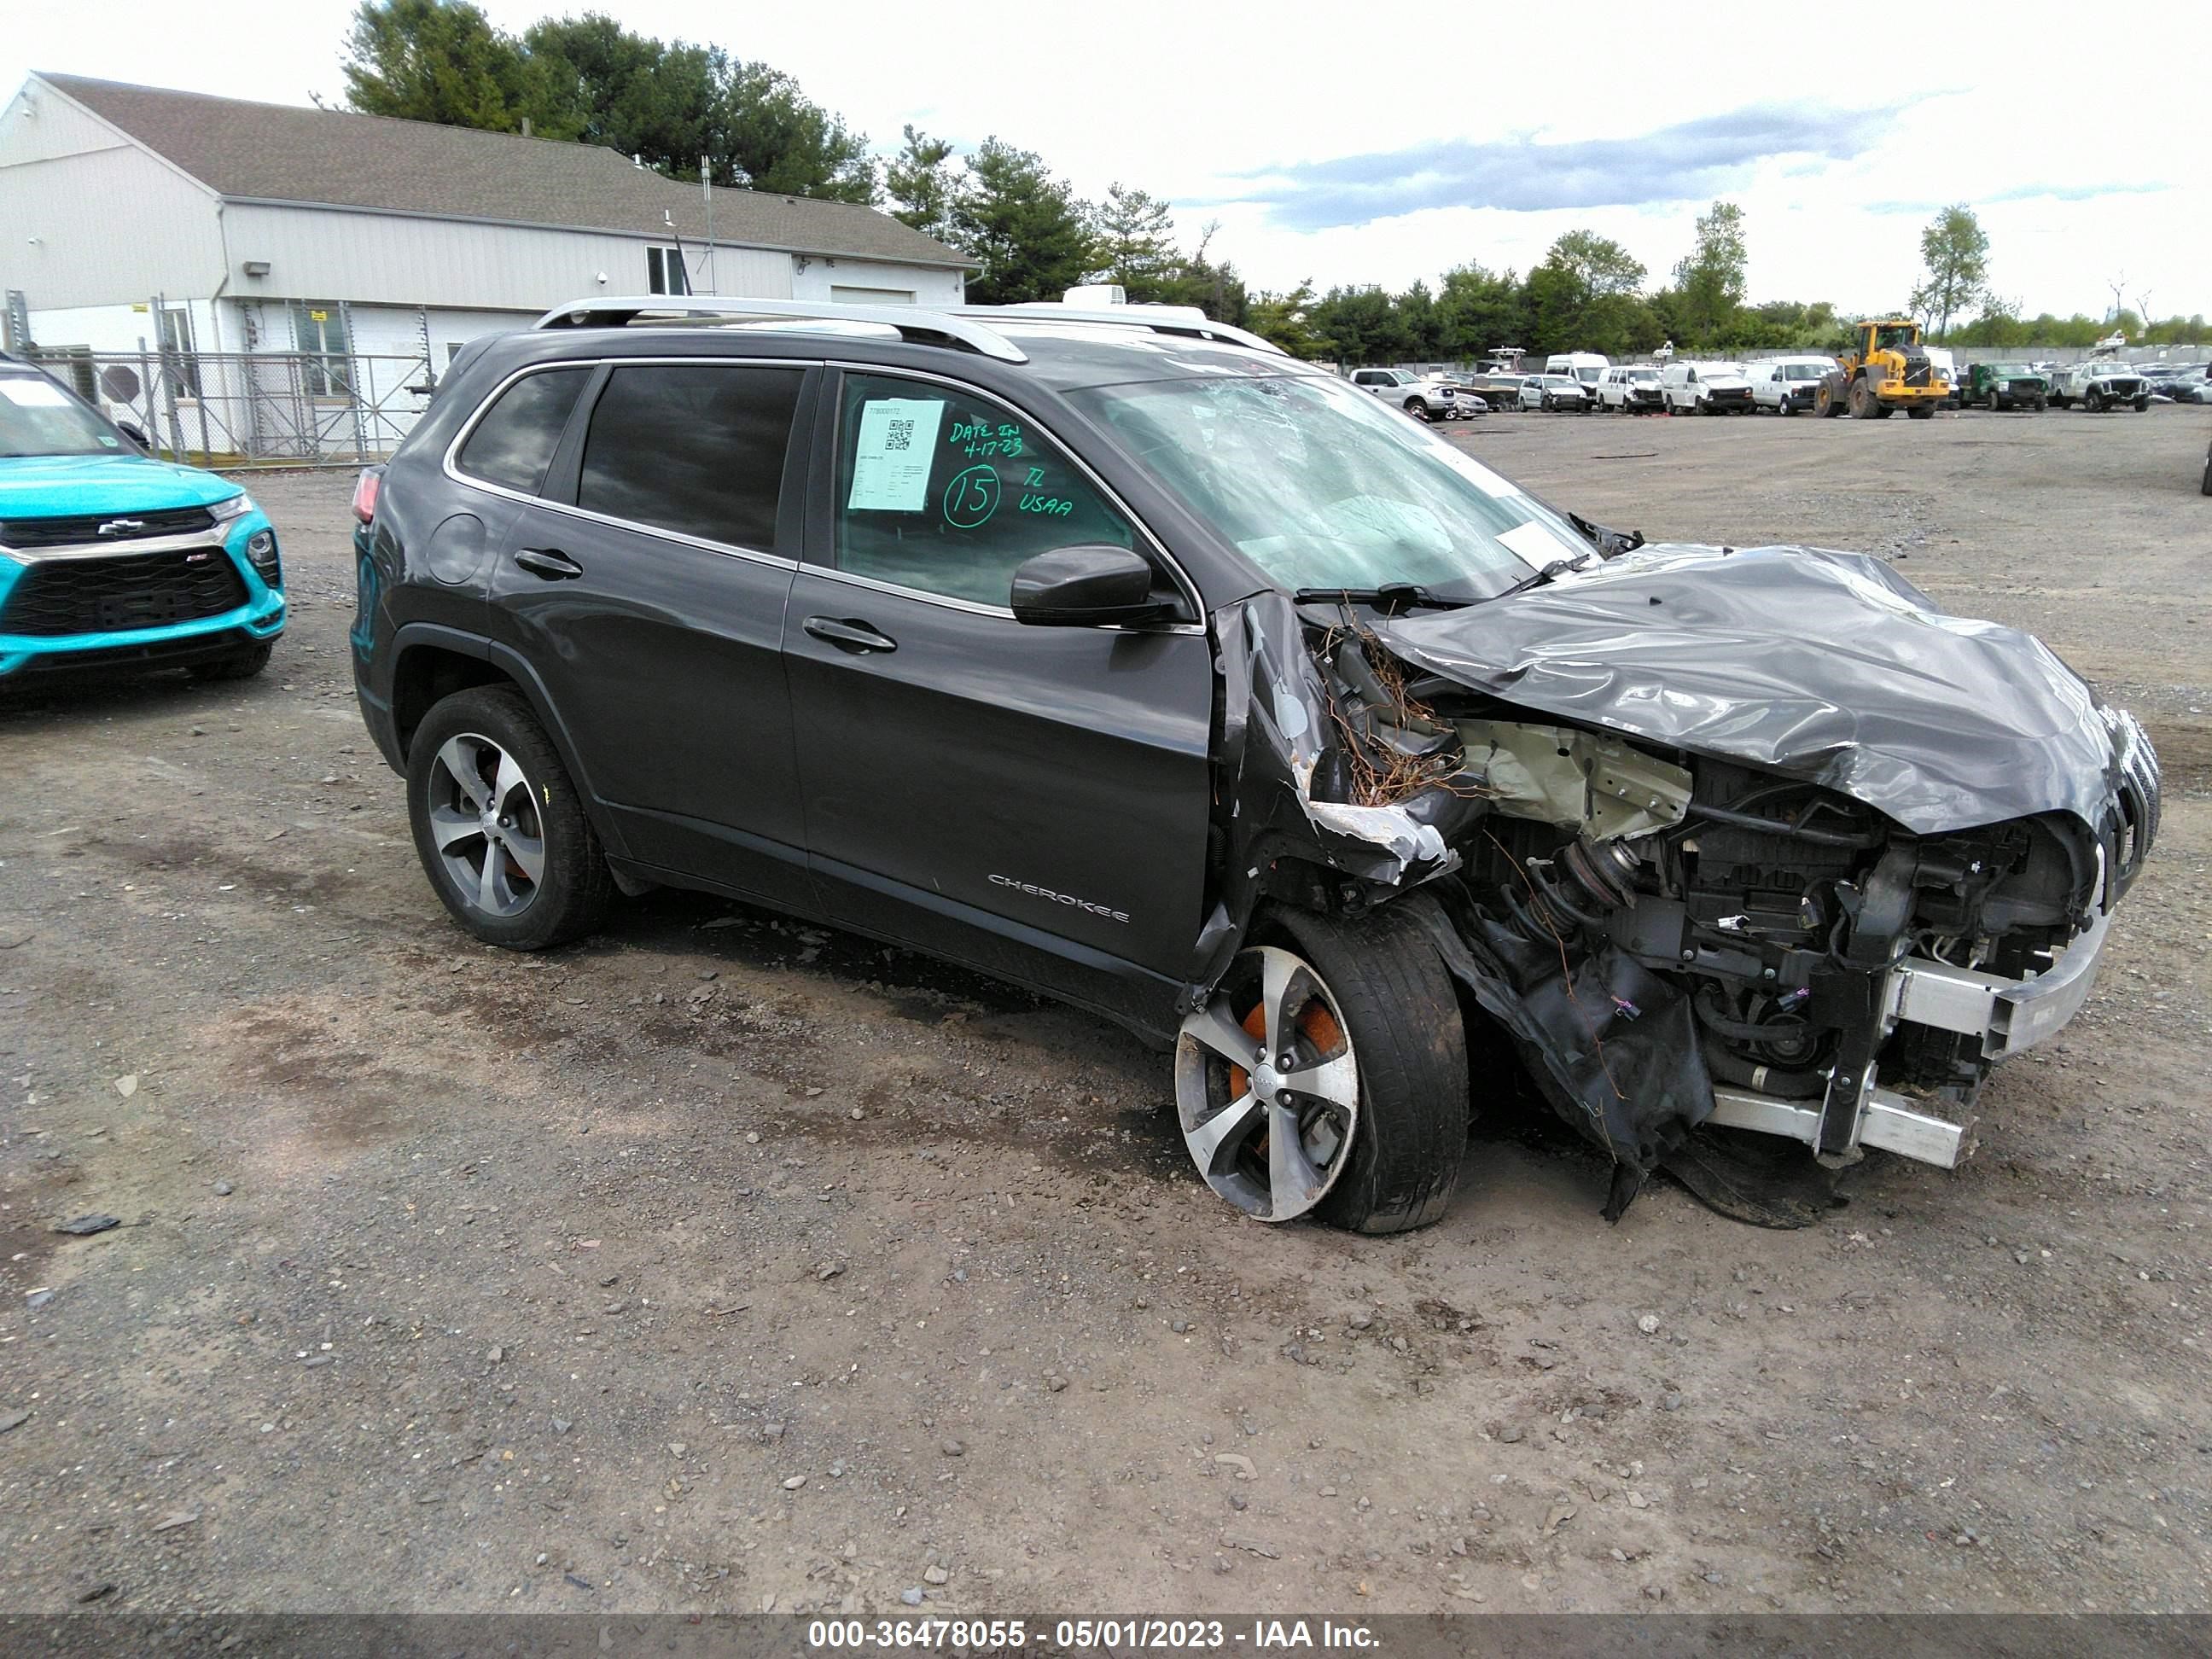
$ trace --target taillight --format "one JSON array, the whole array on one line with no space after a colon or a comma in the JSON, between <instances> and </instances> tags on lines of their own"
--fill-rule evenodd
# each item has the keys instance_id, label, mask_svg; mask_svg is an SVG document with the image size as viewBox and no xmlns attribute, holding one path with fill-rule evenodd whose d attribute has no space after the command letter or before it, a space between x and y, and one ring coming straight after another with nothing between
<instances>
[{"instance_id":1,"label":"taillight","mask_svg":"<svg viewBox=\"0 0 2212 1659\"><path fill-rule=\"evenodd\" d=\"M365 526L374 520L380 488L381 467L372 467L362 470L358 477L351 502L351 509L357 520Z\"/></svg>"}]
</instances>

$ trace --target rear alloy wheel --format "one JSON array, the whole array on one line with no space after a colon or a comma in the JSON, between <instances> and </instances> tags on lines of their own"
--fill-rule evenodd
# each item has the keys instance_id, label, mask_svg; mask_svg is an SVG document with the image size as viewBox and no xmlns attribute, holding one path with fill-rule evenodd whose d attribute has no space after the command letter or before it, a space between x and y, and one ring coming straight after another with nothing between
<instances>
[{"instance_id":1,"label":"rear alloy wheel","mask_svg":"<svg viewBox=\"0 0 2212 1659\"><path fill-rule=\"evenodd\" d=\"M489 686L459 692L435 704L411 739L408 779L410 814L419 857L441 901L465 929L485 942L515 950L539 950L592 932L604 918L614 889L604 853L555 748L519 692Z\"/></svg>"},{"instance_id":2,"label":"rear alloy wheel","mask_svg":"<svg viewBox=\"0 0 2212 1659\"><path fill-rule=\"evenodd\" d=\"M1331 1224L1372 1235L1407 1231L1438 1219L1448 1206L1467 1146L1468 1087L1464 1032L1449 977L1417 921L1383 910L1349 921L1291 912L1279 918L1281 940L1241 951L1209 1001L1184 1020L1175 1057L1177 1117L1194 1161L1212 1190L1249 1216L1273 1224L1310 1214Z\"/></svg>"}]
</instances>

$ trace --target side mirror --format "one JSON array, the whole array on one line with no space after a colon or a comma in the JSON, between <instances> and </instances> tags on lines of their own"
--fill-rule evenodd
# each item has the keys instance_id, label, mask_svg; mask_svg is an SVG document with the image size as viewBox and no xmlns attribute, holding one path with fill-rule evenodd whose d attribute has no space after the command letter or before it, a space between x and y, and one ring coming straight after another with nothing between
<instances>
[{"instance_id":1,"label":"side mirror","mask_svg":"<svg viewBox=\"0 0 2212 1659\"><path fill-rule=\"evenodd\" d=\"M1157 575L1150 562L1130 550L1109 544L1078 544L1034 556L1017 568L1012 578L1010 604L1018 622L1040 625L1084 626L1142 622L1158 618L1169 607L1152 594Z\"/></svg>"},{"instance_id":2,"label":"side mirror","mask_svg":"<svg viewBox=\"0 0 2212 1659\"><path fill-rule=\"evenodd\" d=\"M119 431L143 451L150 453L153 447L151 441L144 429L135 422L127 419L116 421L115 424Z\"/></svg>"}]
</instances>

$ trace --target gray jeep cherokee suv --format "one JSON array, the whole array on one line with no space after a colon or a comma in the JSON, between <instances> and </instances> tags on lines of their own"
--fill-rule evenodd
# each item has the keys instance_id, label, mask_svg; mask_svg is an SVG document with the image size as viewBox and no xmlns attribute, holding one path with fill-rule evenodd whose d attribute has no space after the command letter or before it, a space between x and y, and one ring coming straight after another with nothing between
<instances>
[{"instance_id":1,"label":"gray jeep cherokee suv","mask_svg":"<svg viewBox=\"0 0 2212 1659\"><path fill-rule=\"evenodd\" d=\"M1541 502L1393 409L1238 331L1137 308L906 311L642 299L582 301L466 356L405 444L359 495L358 700L406 798L432 890L477 938L533 950L599 927L616 894L664 884L732 896L961 962L1102 1013L1172 1050L1180 1127L1207 1184L1246 1215L1394 1231L1443 1212L1478 1109L1515 1085L1509 1071L1470 1075L1470 1041L1510 1046L1547 1101L1613 1159L1613 1216L1655 1167L1690 1168L1704 1124L1775 1133L1835 1163L1872 1146L1948 1166L1993 1062L2055 1031L2087 996L2110 912L2140 869L2158 821L2157 766L2142 731L2027 635L1946 615L1877 560L1808 548L1650 547Z\"/></svg>"}]
</instances>

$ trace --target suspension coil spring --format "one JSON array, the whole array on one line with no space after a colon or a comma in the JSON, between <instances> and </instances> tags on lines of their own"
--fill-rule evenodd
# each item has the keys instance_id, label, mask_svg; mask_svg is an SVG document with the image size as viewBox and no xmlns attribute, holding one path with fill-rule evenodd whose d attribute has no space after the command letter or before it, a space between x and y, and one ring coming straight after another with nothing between
<instances>
[{"instance_id":1,"label":"suspension coil spring","mask_svg":"<svg viewBox=\"0 0 2212 1659\"><path fill-rule=\"evenodd\" d=\"M1598 843L1583 837L1565 846L1549 860L1548 872L1541 861L1530 860L1529 874L1537 891L1541 918L1555 928L1603 927L1602 915L1634 901L1632 878L1639 860L1617 842Z\"/></svg>"}]
</instances>

